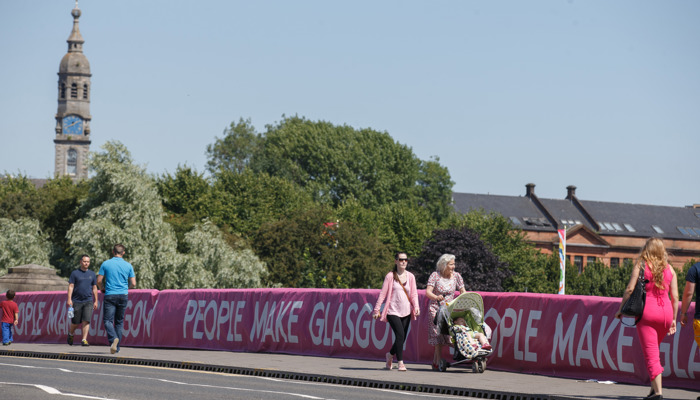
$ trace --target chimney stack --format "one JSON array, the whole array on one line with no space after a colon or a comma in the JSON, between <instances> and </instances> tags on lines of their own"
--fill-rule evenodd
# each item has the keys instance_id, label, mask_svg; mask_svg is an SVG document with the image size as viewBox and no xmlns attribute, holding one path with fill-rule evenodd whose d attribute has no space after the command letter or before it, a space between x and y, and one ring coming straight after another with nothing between
<instances>
[{"instance_id":1,"label":"chimney stack","mask_svg":"<svg viewBox=\"0 0 700 400\"><path fill-rule=\"evenodd\" d=\"M526 197L532 197L533 194L534 196L534 192L535 184L531 183L527 183L529 184L526 184Z\"/></svg>"},{"instance_id":2,"label":"chimney stack","mask_svg":"<svg viewBox=\"0 0 700 400\"><path fill-rule=\"evenodd\" d=\"M568 185L570 186L567 186L567 194L566 199L567 199L571 200L574 196L575 197L576 186L572 185Z\"/></svg>"}]
</instances>

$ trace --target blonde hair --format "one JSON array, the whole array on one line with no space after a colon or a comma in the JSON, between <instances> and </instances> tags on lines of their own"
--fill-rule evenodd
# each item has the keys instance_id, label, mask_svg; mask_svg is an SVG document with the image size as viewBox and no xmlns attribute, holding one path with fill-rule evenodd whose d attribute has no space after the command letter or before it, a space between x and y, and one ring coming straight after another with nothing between
<instances>
[{"instance_id":1,"label":"blonde hair","mask_svg":"<svg viewBox=\"0 0 700 400\"><path fill-rule=\"evenodd\" d=\"M663 241L657 237L648 239L643 248L640 255L640 268L643 268L645 263L650 267L652 274L652 280L657 288L664 289L663 272L668 264L668 256Z\"/></svg>"},{"instance_id":2,"label":"blonde hair","mask_svg":"<svg viewBox=\"0 0 700 400\"><path fill-rule=\"evenodd\" d=\"M436 265L436 269L439 274L442 275L446 267L449 262L455 260L455 256L451 254L443 254L438 260Z\"/></svg>"}]
</instances>

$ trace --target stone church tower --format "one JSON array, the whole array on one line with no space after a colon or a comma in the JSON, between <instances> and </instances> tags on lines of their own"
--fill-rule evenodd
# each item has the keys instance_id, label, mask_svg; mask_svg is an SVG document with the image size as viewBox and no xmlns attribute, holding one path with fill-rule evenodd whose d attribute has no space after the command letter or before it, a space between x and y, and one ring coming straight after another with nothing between
<instances>
[{"instance_id":1,"label":"stone church tower","mask_svg":"<svg viewBox=\"0 0 700 400\"><path fill-rule=\"evenodd\" d=\"M83 52L83 45L84 41L80 33L78 20L81 14L77 2L71 13L73 17L73 28L67 41L68 45L68 53L61 59L58 75L58 106L56 115L55 138L55 176L68 175L75 180L87 178L88 172L86 163L91 142L90 137L90 106L91 76L89 63Z\"/></svg>"}]
</instances>

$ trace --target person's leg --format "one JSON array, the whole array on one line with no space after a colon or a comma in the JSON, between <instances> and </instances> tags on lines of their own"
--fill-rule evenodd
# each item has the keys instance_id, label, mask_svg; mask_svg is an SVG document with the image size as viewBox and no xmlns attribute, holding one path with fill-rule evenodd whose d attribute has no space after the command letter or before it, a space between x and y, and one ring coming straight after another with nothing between
<instances>
[{"instance_id":1,"label":"person's leg","mask_svg":"<svg viewBox=\"0 0 700 400\"><path fill-rule=\"evenodd\" d=\"M14 324L8 324L9 336L9 343L12 343L13 341L13 332Z\"/></svg>"},{"instance_id":2,"label":"person's leg","mask_svg":"<svg viewBox=\"0 0 700 400\"><path fill-rule=\"evenodd\" d=\"M2 341L3 345L8 344L9 344L10 340L10 324L3 322L2 323Z\"/></svg>"},{"instance_id":3,"label":"person's leg","mask_svg":"<svg viewBox=\"0 0 700 400\"><path fill-rule=\"evenodd\" d=\"M434 365L438 365L442 355L442 344L436 344L435 347L433 363Z\"/></svg>"},{"instance_id":4,"label":"person's leg","mask_svg":"<svg viewBox=\"0 0 700 400\"><path fill-rule=\"evenodd\" d=\"M87 302L82 305L81 316L81 320L82 342L84 346L87 341L87 337L89 333L90 323L93 315L94 307L93 302Z\"/></svg>"},{"instance_id":5,"label":"person's leg","mask_svg":"<svg viewBox=\"0 0 700 400\"><path fill-rule=\"evenodd\" d=\"M115 295L105 295L103 302L103 320L104 328L106 332L109 346L117 338L114 321L116 309L116 304L117 300Z\"/></svg>"},{"instance_id":6,"label":"person's leg","mask_svg":"<svg viewBox=\"0 0 700 400\"><path fill-rule=\"evenodd\" d=\"M399 344L403 338L403 328L400 317L393 315L388 315L387 320L390 325L395 337L395 339L389 353L397 356L397 360L402 360L402 344L400 347Z\"/></svg>"},{"instance_id":7,"label":"person's leg","mask_svg":"<svg viewBox=\"0 0 700 400\"><path fill-rule=\"evenodd\" d=\"M654 377L655 378L651 380L651 385L652 389L656 395L662 395L662 373L660 373Z\"/></svg>"},{"instance_id":8,"label":"person's leg","mask_svg":"<svg viewBox=\"0 0 700 400\"><path fill-rule=\"evenodd\" d=\"M128 295L119 295L118 298L117 305L114 317L114 327L116 335L119 340L117 347L117 352L119 352L122 343L123 327L124 318L126 310L128 303Z\"/></svg>"},{"instance_id":9,"label":"person's leg","mask_svg":"<svg viewBox=\"0 0 700 400\"><path fill-rule=\"evenodd\" d=\"M694 333L694 337L699 349L700 349L700 319L694 319L693 324Z\"/></svg>"}]
</instances>

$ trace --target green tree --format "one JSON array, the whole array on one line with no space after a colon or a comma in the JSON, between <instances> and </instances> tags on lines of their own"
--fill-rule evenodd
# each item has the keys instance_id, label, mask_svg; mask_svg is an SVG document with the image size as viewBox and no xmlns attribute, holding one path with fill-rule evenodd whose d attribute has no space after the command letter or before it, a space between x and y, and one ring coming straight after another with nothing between
<instances>
[{"instance_id":1,"label":"green tree","mask_svg":"<svg viewBox=\"0 0 700 400\"><path fill-rule=\"evenodd\" d=\"M234 250L228 243L218 227L209 221L197 225L185 235L185 243L188 249L187 262L180 265L178 274L191 278L181 284L181 288L199 288L203 287L216 288L253 288L261 286L261 278L266 272L266 267L250 249Z\"/></svg>"},{"instance_id":2,"label":"green tree","mask_svg":"<svg viewBox=\"0 0 700 400\"><path fill-rule=\"evenodd\" d=\"M248 167L257 173L261 172L288 180L304 188L316 201L336 207L350 199L356 199L366 208L375 210L382 205L399 201L408 201L415 205L427 208L435 220L441 220L448 213L452 184L447 169L439 165L437 159L425 162L418 159L409 147L395 142L388 134L368 129L357 130L346 125L336 126L328 122L313 122L296 116L291 118L284 117L280 123L268 126L264 135L256 135L249 121L240 121L229 129L223 139L219 139L208 148L209 164L210 171L228 170L239 174Z\"/></svg>"},{"instance_id":3,"label":"green tree","mask_svg":"<svg viewBox=\"0 0 700 400\"><path fill-rule=\"evenodd\" d=\"M210 172L215 173L221 170L227 170L236 173L242 173L247 167L251 161L255 152L258 150L261 139L260 135L256 133L250 119L245 120L241 118L238 123L231 123L230 127L224 131L224 137L216 139L215 143L208 145L206 153L208 157L207 168Z\"/></svg>"},{"instance_id":4,"label":"green tree","mask_svg":"<svg viewBox=\"0 0 700 400\"><path fill-rule=\"evenodd\" d=\"M527 239L522 230L514 227L509 220L500 214L495 212L487 213L482 210L473 210L466 214L452 214L443 225L460 227L465 227L478 233L481 240L488 244L493 252L513 273L502 283L505 291L550 293L557 288L558 276L554 277L550 260L540 258L541 254Z\"/></svg>"},{"instance_id":5,"label":"green tree","mask_svg":"<svg viewBox=\"0 0 700 400\"><path fill-rule=\"evenodd\" d=\"M212 219L217 225L230 227L232 231L247 237L254 234L263 224L272 222L287 218L313 206L313 202L310 196L301 188L293 183L278 177L274 177L264 173L254 173L248 170L238 174L228 170L221 170L215 175L212 190L212 200L209 204L206 216Z\"/></svg>"},{"instance_id":6,"label":"green tree","mask_svg":"<svg viewBox=\"0 0 700 400\"><path fill-rule=\"evenodd\" d=\"M172 227L163 221L163 212L154 179L146 173L144 168L134 164L130 154L124 145L118 142L108 142L102 147L105 152L91 154L89 165L95 175L91 182L88 196L81 205L81 219L74 224L67 234L71 247L71 255L76 261L80 254L90 254L97 265L111 257L111 250L114 244L119 243L123 244L127 250L126 258L134 267L140 287L161 289L178 288L183 277L177 275L177 267L183 264L184 260L176 250L176 240Z\"/></svg>"},{"instance_id":7,"label":"green tree","mask_svg":"<svg viewBox=\"0 0 700 400\"><path fill-rule=\"evenodd\" d=\"M264 224L256 234L252 243L260 258L268 265L268 285L280 284L285 287L364 288L369 287L377 287L391 264L392 255L376 236L369 234L360 227L350 222L338 222L329 208L316 207L279 221Z\"/></svg>"},{"instance_id":8,"label":"green tree","mask_svg":"<svg viewBox=\"0 0 700 400\"><path fill-rule=\"evenodd\" d=\"M7 273L8 268L20 265L29 264L35 264L50 267L49 260L51 246L47 236L41 230L39 221L27 218L19 218L15 221L7 218L0 218L0 276Z\"/></svg>"},{"instance_id":9,"label":"green tree","mask_svg":"<svg viewBox=\"0 0 700 400\"><path fill-rule=\"evenodd\" d=\"M499 260L497 256L491 251L490 246L481 241L477 232L465 227L460 229L455 228L435 230L432 236L423 247L420 257L410 262L410 267L414 272L419 287L425 288L430 275L435 271L438 259L445 253L455 255L455 271L462 275L466 289L470 291L503 291L503 282L510 276L511 272L506 264Z\"/></svg>"}]
</instances>

